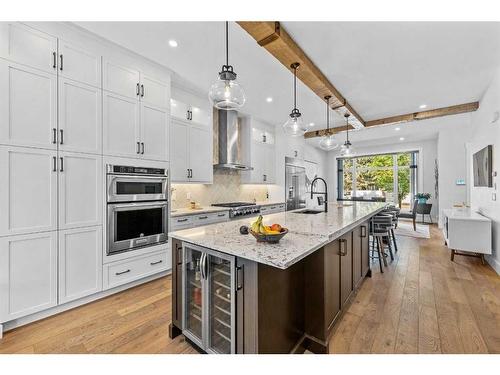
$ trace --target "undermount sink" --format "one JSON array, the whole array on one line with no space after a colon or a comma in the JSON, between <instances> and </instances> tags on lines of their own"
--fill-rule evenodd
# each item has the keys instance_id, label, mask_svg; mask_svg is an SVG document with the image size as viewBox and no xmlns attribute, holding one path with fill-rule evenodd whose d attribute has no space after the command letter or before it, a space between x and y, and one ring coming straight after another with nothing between
<instances>
[{"instance_id":1,"label":"undermount sink","mask_svg":"<svg viewBox=\"0 0 500 375\"><path fill-rule=\"evenodd\" d=\"M325 212L320 210L304 209L306 210L296 211L293 213L304 214L317 214Z\"/></svg>"}]
</instances>

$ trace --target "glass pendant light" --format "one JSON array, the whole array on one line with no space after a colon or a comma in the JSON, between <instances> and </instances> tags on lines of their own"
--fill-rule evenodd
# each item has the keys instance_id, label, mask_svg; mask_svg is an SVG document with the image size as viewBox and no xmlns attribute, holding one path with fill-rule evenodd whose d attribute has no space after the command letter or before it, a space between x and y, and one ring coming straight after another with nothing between
<instances>
[{"instance_id":1,"label":"glass pendant light","mask_svg":"<svg viewBox=\"0 0 500 375\"><path fill-rule=\"evenodd\" d=\"M295 137L303 136L307 132L307 127L304 123L302 119L300 111L296 108L296 71L300 64L298 63L293 63L291 66L294 72L294 108L290 114L288 119L283 126L284 131L289 135Z\"/></svg>"},{"instance_id":2,"label":"glass pendant light","mask_svg":"<svg viewBox=\"0 0 500 375\"><path fill-rule=\"evenodd\" d=\"M226 20L226 64L222 66L222 70L219 74L219 78L211 87L209 91L209 98L215 108L226 110L232 110L240 108L243 106L246 100L243 89L236 81L237 74L233 71L233 67L229 65L228 34L228 23Z\"/></svg>"},{"instance_id":3,"label":"glass pendant light","mask_svg":"<svg viewBox=\"0 0 500 375\"><path fill-rule=\"evenodd\" d=\"M326 151L330 151L335 149L338 147L338 143L335 142L334 134L330 134L329 121L329 117L330 107L329 103L331 96L326 96L325 99L327 103L327 116L326 114L327 122L327 130L325 136L320 140L319 144L320 148Z\"/></svg>"},{"instance_id":4,"label":"glass pendant light","mask_svg":"<svg viewBox=\"0 0 500 375\"><path fill-rule=\"evenodd\" d=\"M349 125L348 120L350 116L350 114L345 112L344 116L346 119L346 123L347 135L345 143L344 143L341 148L340 155L346 157L350 157L354 155L354 149L350 141L349 140Z\"/></svg>"}]
</instances>

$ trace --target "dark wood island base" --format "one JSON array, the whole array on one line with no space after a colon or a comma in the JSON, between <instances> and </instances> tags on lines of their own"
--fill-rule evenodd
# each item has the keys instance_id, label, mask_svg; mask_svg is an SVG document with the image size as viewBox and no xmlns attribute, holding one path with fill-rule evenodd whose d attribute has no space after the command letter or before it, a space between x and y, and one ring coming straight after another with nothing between
<instances>
[{"instance_id":1,"label":"dark wood island base","mask_svg":"<svg viewBox=\"0 0 500 375\"><path fill-rule=\"evenodd\" d=\"M369 222L366 221L286 269L281 269L241 258L236 258L236 266L243 270L243 287L236 294L236 353L301 353L307 350L316 353L329 353L329 341L336 323L348 307L355 292L360 286L365 276L371 277L369 255ZM181 307L182 289L181 285L182 243L173 238L172 311L172 321L169 331L171 339L182 333Z\"/></svg>"}]
</instances>

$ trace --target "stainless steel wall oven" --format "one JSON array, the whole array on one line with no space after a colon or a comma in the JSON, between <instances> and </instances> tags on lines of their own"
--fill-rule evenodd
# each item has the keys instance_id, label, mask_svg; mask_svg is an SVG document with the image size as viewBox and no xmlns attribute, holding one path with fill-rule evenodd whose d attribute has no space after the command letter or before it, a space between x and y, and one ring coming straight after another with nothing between
<instances>
[{"instance_id":1,"label":"stainless steel wall oven","mask_svg":"<svg viewBox=\"0 0 500 375\"><path fill-rule=\"evenodd\" d=\"M140 247L150 246L167 241L168 237L168 173L165 169L157 168L144 168L127 166L107 165L107 254L110 255L121 252L133 250Z\"/></svg>"}]
</instances>

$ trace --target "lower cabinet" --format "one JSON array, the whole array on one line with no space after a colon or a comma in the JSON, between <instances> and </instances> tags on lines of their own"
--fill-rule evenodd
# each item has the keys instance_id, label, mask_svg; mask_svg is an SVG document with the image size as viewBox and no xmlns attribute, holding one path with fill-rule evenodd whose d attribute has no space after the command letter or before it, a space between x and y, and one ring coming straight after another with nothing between
<instances>
[{"instance_id":1,"label":"lower cabinet","mask_svg":"<svg viewBox=\"0 0 500 375\"><path fill-rule=\"evenodd\" d=\"M48 232L0 238L0 322L4 322L41 311L57 305L57 231Z\"/></svg>"},{"instance_id":2,"label":"lower cabinet","mask_svg":"<svg viewBox=\"0 0 500 375\"><path fill-rule=\"evenodd\" d=\"M355 289L357 288L367 273L370 267L369 260L369 237L368 233L369 227L369 223L365 222L356 228L353 232L353 285Z\"/></svg>"},{"instance_id":3,"label":"lower cabinet","mask_svg":"<svg viewBox=\"0 0 500 375\"><path fill-rule=\"evenodd\" d=\"M341 300L341 305L344 306L348 301L351 294L353 290L353 262L352 264L353 257L352 236L352 232L350 232L339 239L340 270Z\"/></svg>"},{"instance_id":4,"label":"lower cabinet","mask_svg":"<svg viewBox=\"0 0 500 375\"><path fill-rule=\"evenodd\" d=\"M91 227L65 230L59 232L59 303L61 304L87 296L102 291L102 226Z\"/></svg>"},{"instance_id":5,"label":"lower cabinet","mask_svg":"<svg viewBox=\"0 0 500 375\"><path fill-rule=\"evenodd\" d=\"M326 328L327 332L331 329L335 320L341 309L340 298L340 267L339 244L337 240L325 246L325 291L324 295Z\"/></svg>"}]
</instances>

